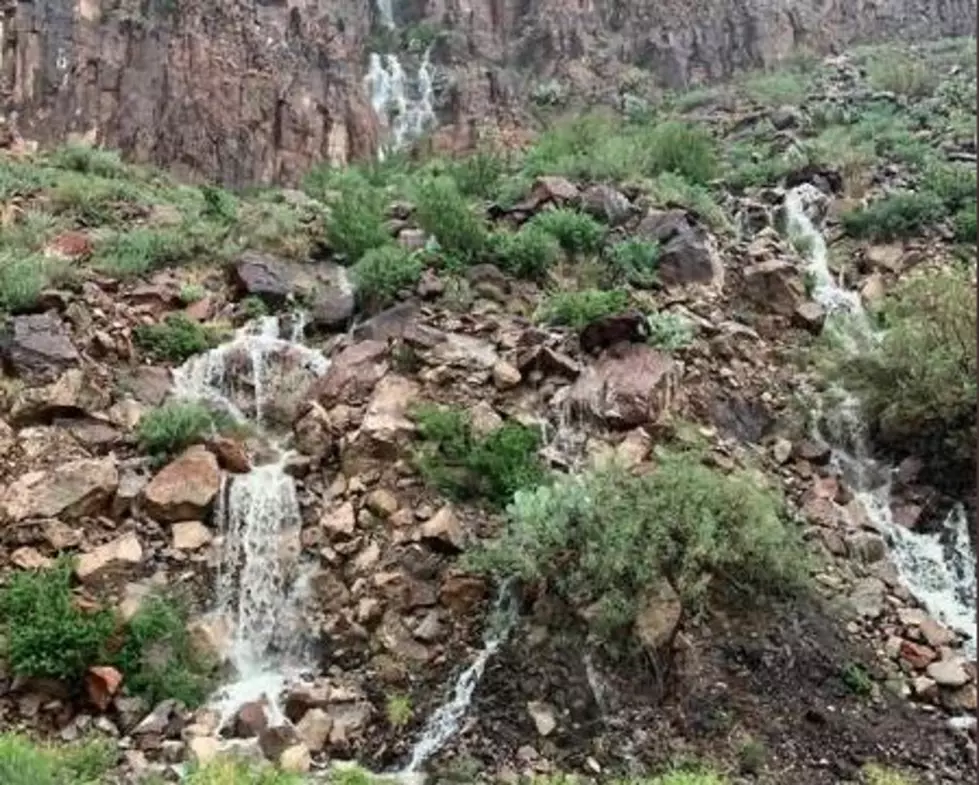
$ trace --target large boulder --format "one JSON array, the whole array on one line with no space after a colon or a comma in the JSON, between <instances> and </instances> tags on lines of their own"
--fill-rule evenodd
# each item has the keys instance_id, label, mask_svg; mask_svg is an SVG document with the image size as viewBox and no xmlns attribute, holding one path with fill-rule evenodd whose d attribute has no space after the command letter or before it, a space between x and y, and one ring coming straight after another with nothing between
<instances>
[{"instance_id":1,"label":"large boulder","mask_svg":"<svg viewBox=\"0 0 979 785\"><path fill-rule=\"evenodd\" d=\"M660 281L667 286L681 286L691 284L701 284L721 288L724 282L724 266L710 236L703 228L691 221L687 213L681 210L650 210L637 227L637 235L660 243L660 253L657 272Z\"/></svg>"},{"instance_id":2,"label":"large boulder","mask_svg":"<svg viewBox=\"0 0 979 785\"><path fill-rule=\"evenodd\" d=\"M16 375L35 379L52 381L66 369L78 364L80 356L60 318L53 312L15 316L11 320L2 343L3 355Z\"/></svg>"},{"instance_id":3,"label":"large boulder","mask_svg":"<svg viewBox=\"0 0 979 785\"><path fill-rule=\"evenodd\" d=\"M334 358L327 373L313 384L309 392L309 397L317 401L327 410L338 404L358 405L363 403L370 395L389 367L387 358L388 348L386 343L375 340L364 340L347 347Z\"/></svg>"},{"instance_id":4,"label":"large boulder","mask_svg":"<svg viewBox=\"0 0 979 785\"><path fill-rule=\"evenodd\" d=\"M110 575L123 573L141 563L143 556L143 549L135 534L128 533L90 551L81 555L77 561L75 574L82 583L105 580Z\"/></svg>"},{"instance_id":5,"label":"large boulder","mask_svg":"<svg viewBox=\"0 0 979 785\"><path fill-rule=\"evenodd\" d=\"M119 483L119 475L114 458L108 457L99 460L83 459L63 464L50 471L36 471L20 476L0 497L0 520L14 522L29 519L53 519L71 520L98 514L107 506Z\"/></svg>"},{"instance_id":6,"label":"large boulder","mask_svg":"<svg viewBox=\"0 0 979 785\"><path fill-rule=\"evenodd\" d=\"M221 487L221 474L216 457L206 447L196 445L189 448L154 476L143 490L143 500L147 513L158 521L171 523L190 520L201 520L206 516Z\"/></svg>"}]
</instances>

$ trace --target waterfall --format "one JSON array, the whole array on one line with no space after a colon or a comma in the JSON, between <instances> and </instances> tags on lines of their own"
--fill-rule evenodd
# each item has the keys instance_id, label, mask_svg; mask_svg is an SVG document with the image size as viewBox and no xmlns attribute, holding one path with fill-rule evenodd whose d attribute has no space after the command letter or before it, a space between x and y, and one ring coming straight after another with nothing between
<instances>
[{"instance_id":1,"label":"waterfall","mask_svg":"<svg viewBox=\"0 0 979 785\"><path fill-rule=\"evenodd\" d=\"M398 151L407 143L418 138L436 122L434 106L433 71L429 48L422 56L414 83L409 79L398 56L391 53L383 55L371 52L365 83L374 112L382 121L388 132L387 151ZM379 154L383 160L384 149Z\"/></svg>"},{"instance_id":2,"label":"waterfall","mask_svg":"<svg viewBox=\"0 0 979 785\"><path fill-rule=\"evenodd\" d=\"M266 699L275 721L283 719L275 701L285 684L299 677L307 642L303 606L309 569L299 562L301 518L295 482L285 469L290 454L266 421L277 381L299 372L310 380L325 373L330 364L322 354L299 344L305 326L301 316L295 316L287 330L274 315L254 321L237 332L229 342L192 358L174 372L175 396L179 399L202 402L253 428L269 445L273 460L253 467L248 473L228 476L223 483L215 515L222 537L215 616L231 630L227 654L236 674L236 681L224 687L214 699L223 725L244 702Z\"/></svg>"},{"instance_id":3,"label":"waterfall","mask_svg":"<svg viewBox=\"0 0 979 785\"><path fill-rule=\"evenodd\" d=\"M963 505L956 505L938 533L916 533L894 522L891 511L891 467L882 466L871 455L858 401L845 391L837 390L838 401L833 412L825 420L826 433L817 434L833 447L833 464L851 484L871 521L887 538L892 559L905 586L927 611L946 625L965 636L964 650L972 658L976 653L976 561L969 539L967 518ZM826 245L811 216L820 200L826 199L812 185L802 184L786 194L785 209L789 232L803 237L807 243L808 271L814 283L813 296L828 312L827 329L832 329L846 351L857 352L872 350L880 335L873 329L857 293L847 291L834 281L829 269Z\"/></svg>"}]
</instances>

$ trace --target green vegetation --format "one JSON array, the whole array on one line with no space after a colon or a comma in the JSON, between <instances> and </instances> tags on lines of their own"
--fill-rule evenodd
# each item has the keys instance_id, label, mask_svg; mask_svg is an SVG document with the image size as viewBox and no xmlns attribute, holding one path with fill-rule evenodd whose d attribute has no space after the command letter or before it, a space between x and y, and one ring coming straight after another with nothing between
<instances>
[{"instance_id":1,"label":"green vegetation","mask_svg":"<svg viewBox=\"0 0 979 785\"><path fill-rule=\"evenodd\" d=\"M540 279L560 258L562 253L560 243L551 234L538 227L526 225L516 232L502 231L494 232L490 237L490 245L492 256L502 270L523 278Z\"/></svg>"},{"instance_id":2,"label":"green vegetation","mask_svg":"<svg viewBox=\"0 0 979 785\"><path fill-rule=\"evenodd\" d=\"M154 456L171 456L196 443L201 443L217 433L235 429L235 425L229 416L214 411L202 404L194 402L171 401L144 414L137 427L136 435L141 451Z\"/></svg>"},{"instance_id":3,"label":"green vegetation","mask_svg":"<svg viewBox=\"0 0 979 785\"><path fill-rule=\"evenodd\" d=\"M894 50L883 50L871 62L868 69L868 81L874 89L893 93L911 98L923 98L932 94L938 86L940 76L933 63L920 56Z\"/></svg>"},{"instance_id":4,"label":"green vegetation","mask_svg":"<svg viewBox=\"0 0 979 785\"><path fill-rule=\"evenodd\" d=\"M180 363L194 355L211 349L221 341L216 331L193 320L182 314L169 314L161 324L139 325L134 332L134 339L138 346L151 355L159 359Z\"/></svg>"},{"instance_id":5,"label":"green vegetation","mask_svg":"<svg viewBox=\"0 0 979 785\"><path fill-rule=\"evenodd\" d=\"M5 785L104 785L106 775L116 762L115 744L107 740L87 740L71 744L55 745L37 744L23 736L12 733L0 734L0 781Z\"/></svg>"},{"instance_id":6,"label":"green vegetation","mask_svg":"<svg viewBox=\"0 0 979 785\"><path fill-rule=\"evenodd\" d=\"M611 267L613 276L639 288L650 288L655 284L660 252L659 244L635 238L631 238L611 245L606 254L608 263Z\"/></svg>"},{"instance_id":7,"label":"green vegetation","mask_svg":"<svg viewBox=\"0 0 979 785\"><path fill-rule=\"evenodd\" d=\"M85 611L76 603L71 590L72 566L69 560L63 558L52 568L40 571L15 573L7 587L0 591L0 619L2 623L5 658L14 674L22 676L58 679L76 685L88 667L98 664L107 643L115 628L113 616L106 610Z\"/></svg>"},{"instance_id":8,"label":"green vegetation","mask_svg":"<svg viewBox=\"0 0 979 785\"><path fill-rule=\"evenodd\" d=\"M749 594L786 592L802 584L805 562L799 534L785 519L781 500L746 472L725 475L702 464L699 454L689 451L668 451L659 455L655 472L637 477L611 464L578 477L563 477L541 487L519 491L508 509L508 524L498 539L471 556L472 566L503 576L515 576L528 581L546 580L554 590L577 605L597 607L594 623L600 632L610 635L635 618L637 597L663 579L669 580L691 610L704 600L710 586Z\"/></svg>"},{"instance_id":9,"label":"green vegetation","mask_svg":"<svg viewBox=\"0 0 979 785\"><path fill-rule=\"evenodd\" d=\"M335 198L329 200L330 212L327 224L327 237L332 248L347 259L348 263L354 263L368 251L390 243L392 238L385 221L385 211L388 201L383 192L370 184L354 169L335 179Z\"/></svg>"},{"instance_id":10,"label":"green vegetation","mask_svg":"<svg viewBox=\"0 0 979 785\"><path fill-rule=\"evenodd\" d=\"M873 763L869 763L864 766L862 770L864 781L867 785L915 785L917 780L896 770Z\"/></svg>"},{"instance_id":11,"label":"green vegetation","mask_svg":"<svg viewBox=\"0 0 979 785\"><path fill-rule=\"evenodd\" d=\"M878 241L888 241L918 235L941 220L945 214L945 208L940 198L932 192L901 192L891 194L843 216L843 227L848 235L858 238L866 238Z\"/></svg>"},{"instance_id":12,"label":"green vegetation","mask_svg":"<svg viewBox=\"0 0 979 785\"><path fill-rule=\"evenodd\" d=\"M866 697L873 693L874 683L864 667L857 663L849 663L840 671L840 677L844 685L855 695Z\"/></svg>"},{"instance_id":13,"label":"green vegetation","mask_svg":"<svg viewBox=\"0 0 979 785\"><path fill-rule=\"evenodd\" d=\"M483 499L499 507L506 505L518 490L534 486L544 478L544 470L536 454L541 438L533 429L509 421L487 435L476 435L466 412L451 408L427 406L418 409L414 415L422 445L417 452L416 461L422 476L448 496L461 500Z\"/></svg>"},{"instance_id":14,"label":"green vegetation","mask_svg":"<svg viewBox=\"0 0 979 785\"><path fill-rule=\"evenodd\" d=\"M694 337L694 326L681 316L667 312L649 315L647 321L649 332L648 342L655 347L668 352L677 351L684 348L690 344Z\"/></svg>"},{"instance_id":15,"label":"green vegetation","mask_svg":"<svg viewBox=\"0 0 979 785\"><path fill-rule=\"evenodd\" d=\"M406 726L412 720L414 713L410 696L402 694L388 695L385 706L385 711L388 724L395 729L400 729Z\"/></svg>"},{"instance_id":16,"label":"green vegetation","mask_svg":"<svg viewBox=\"0 0 979 785\"><path fill-rule=\"evenodd\" d=\"M609 290L588 289L580 291L565 291L551 293L540 307L536 318L548 324L567 326L577 330L603 317L622 312L629 307L629 295L627 291L619 289Z\"/></svg>"},{"instance_id":17,"label":"green vegetation","mask_svg":"<svg viewBox=\"0 0 979 785\"><path fill-rule=\"evenodd\" d=\"M392 303L400 291L406 289L413 289L418 282L424 269L424 264L419 252L410 252L400 246L389 245L368 250L351 269L351 276L356 289L358 299L364 309L368 311L378 310Z\"/></svg>"},{"instance_id":18,"label":"green vegetation","mask_svg":"<svg viewBox=\"0 0 979 785\"><path fill-rule=\"evenodd\" d=\"M192 767L182 782L186 785L303 785L304 779L298 775L279 771L269 764L258 763L229 758L219 758L203 766Z\"/></svg>"},{"instance_id":19,"label":"green vegetation","mask_svg":"<svg viewBox=\"0 0 979 785\"><path fill-rule=\"evenodd\" d=\"M448 176L424 177L415 189L415 218L419 226L436 239L440 248L449 258L450 262L468 264L479 260L487 246L489 235L484 219L467 202L454 179Z\"/></svg>"},{"instance_id":20,"label":"green vegetation","mask_svg":"<svg viewBox=\"0 0 979 785\"><path fill-rule=\"evenodd\" d=\"M588 215L567 209L555 209L536 214L528 223L528 229L537 228L553 236L567 253L595 254L600 250L604 241L606 230L604 226Z\"/></svg>"}]
</instances>

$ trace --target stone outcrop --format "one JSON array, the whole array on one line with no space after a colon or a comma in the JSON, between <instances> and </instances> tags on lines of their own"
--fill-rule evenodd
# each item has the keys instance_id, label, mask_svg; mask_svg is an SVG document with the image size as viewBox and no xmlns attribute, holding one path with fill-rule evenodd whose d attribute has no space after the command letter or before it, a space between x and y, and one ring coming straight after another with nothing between
<instances>
[{"instance_id":1,"label":"stone outcrop","mask_svg":"<svg viewBox=\"0 0 979 785\"><path fill-rule=\"evenodd\" d=\"M229 185L275 181L294 184L316 161L342 162L374 153L380 133L364 84L366 57L377 27L370 3L313 1L249 4L192 0L124 1L110 5L90 0L20 3L3 0L0 84L4 113L23 137L50 144L75 134L127 152L133 159L172 166L183 173L218 179ZM617 3L606 0L580 4L557 0L474 4L437 0L429 3L394 4L394 20L401 33L423 23L440 33L432 57L437 66L436 105L448 144L466 143L479 121L507 120L525 96L551 85L575 96L609 98L657 83L674 88L724 77L741 68L770 66L801 48L824 51L874 39L917 39L974 33L977 6L965 0L884 0L880 2L832 0L818 9L800 0L732 3L725 0Z\"/></svg>"}]
</instances>

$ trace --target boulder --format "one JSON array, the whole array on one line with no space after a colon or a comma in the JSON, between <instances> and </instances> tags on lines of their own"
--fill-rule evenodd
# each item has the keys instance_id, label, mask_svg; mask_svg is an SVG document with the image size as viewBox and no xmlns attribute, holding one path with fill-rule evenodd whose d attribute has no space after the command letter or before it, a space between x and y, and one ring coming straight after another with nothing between
<instances>
[{"instance_id":1,"label":"boulder","mask_svg":"<svg viewBox=\"0 0 979 785\"><path fill-rule=\"evenodd\" d=\"M257 737L268 728L268 720L264 704L257 701L253 701L244 704L239 708L234 720L234 735L239 738L248 738Z\"/></svg>"},{"instance_id":2,"label":"boulder","mask_svg":"<svg viewBox=\"0 0 979 785\"><path fill-rule=\"evenodd\" d=\"M114 458L108 457L100 459L83 459L63 464L50 471L37 471L26 474L14 481L0 497L0 521L14 522L36 518L70 520L99 514L108 504L119 483L119 475Z\"/></svg>"},{"instance_id":3,"label":"boulder","mask_svg":"<svg viewBox=\"0 0 979 785\"><path fill-rule=\"evenodd\" d=\"M299 737L309 750L314 753L322 752L329 738L333 723L331 717L322 708L314 707L306 711L302 718L296 726L296 730Z\"/></svg>"},{"instance_id":4,"label":"boulder","mask_svg":"<svg viewBox=\"0 0 979 785\"><path fill-rule=\"evenodd\" d=\"M208 441L206 446L217 458L219 466L227 471L234 473L248 473L251 469L251 462L244 444L237 440L227 437L219 436Z\"/></svg>"},{"instance_id":5,"label":"boulder","mask_svg":"<svg viewBox=\"0 0 979 785\"><path fill-rule=\"evenodd\" d=\"M199 521L184 521L182 522L174 523L171 529L172 539L172 545L176 550L185 551L192 551L197 550L211 542L213 537L209 529Z\"/></svg>"},{"instance_id":6,"label":"boulder","mask_svg":"<svg viewBox=\"0 0 979 785\"><path fill-rule=\"evenodd\" d=\"M327 410L338 404L359 405L365 401L388 370L387 352L388 348L386 343L374 340L364 340L347 347L334 358L327 373L315 382L309 391L309 397L317 401Z\"/></svg>"},{"instance_id":7,"label":"boulder","mask_svg":"<svg viewBox=\"0 0 979 785\"><path fill-rule=\"evenodd\" d=\"M56 313L49 312L42 314L31 314L12 317L0 348L2 355L16 375L30 379L52 381L66 369L78 364L80 356L72 342L68 331Z\"/></svg>"},{"instance_id":8,"label":"boulder","mask_svg":"<svg viewBox=\"0 0 979 785\"><path fill-rule=\"evenodd\" d=\"M687 213L681 210L650 210L637 227L637 234L660 244L660 252L657 270L659 281L668 286L681 286L691 284L703 284L720 288L724 282L724 271L723 264L708 233L690 220Z\"/></svg>"},{"instance_id":9,"label":"boulder","mask_svg":"<svg viewBox=\"0 0 979 785\"><path fill-rule=\"evenodd\" d=\"M451 505L445 505L430 519L421 526L420 533L421 538L442 548L446 548L451 551L461 551L465 544L465 534L458 517Z\"/></svg>"},{"instance_id":10,"label":"boulder","mask_svg":"<svg viewBox=\"0 0 979 785\"><path fill-rule=\"evenodd\" d=\"M271 254L254 251L245 251L233 265L233 275L234 281L241 295L257 297L276 307L285 304L292 291L292 280L288 263Z\"/></svg>"},{"instance_id":11,"label":"boulder","mask_svg":"<svg viewBox=\"0 0 979 785\"><path fill-rule=\"evenodd\" d=\"M805 297L805 291L796 266L789 261L778 259L771 259L751 265L744 270L743 274L747 295L755 305L772 313L791 318L795 315Z\"/></svg>"},{"instance_id":12,"label":"boulder","mask_svg":"<svg viewBox=\"0 0 979 785\"><path fill-rule=\"evenodd\" d=\"M676 392L677 367L670 357L645 344L626 344L606 353L594 364L586 369L571 387L568 396L568 405L575 414L592 418L610 427L626 429L654 422L672 405Z\"/></svg>"},{"instance_id":13,"label":"boulder","mask_svg":"<svg viewBox=\"0 0 979 785\"><path fill-rule=\"evenodd\" d=\"M143 499L146 511L154 519L161 522L174 522L203 519L207 513L221 488L221 475L217 460L213 454L203 446L196 445L189 448L155 475L143 491Z\"/></svg>"},{"instance_id":14,"label":"boulder","mask_svg":"<svg viewBox=\"0 0 979 785\"><path fill-rule=\"evenodd\" d=\"M360 426L343 458L345 467L351 458L366 457L377 459L394 459L399 455L415 430L415 425L408 415L408 411L420 394L420 388L417 383L404 377L391 375L384 378L376 385Z\"/></svg>"},{"instance_id":15,"label":"boulder","mask_svg":"<svg viewBox=\"0 0 979 785\"><path fill-rule=\"evenodd\" d=\"M84 583L105 580L111 573L124 572L130 568L141 563L143 556L142 546L134 533L128 533L90 551L79 556L76 565L76 574L79 580Z\"/></svg>"},{"instance_id":16,"label":"boulder","mask_svg":"<svg viewBox=\"0 0 979 785\"><path fill-rule=\"evenodd\" d=\"M605 349L620 343L643 343L650 335L648 320L643 314L636 312L628 312L602 317L593 321L584 327L579 334L579 343L583 351L589 354L596 354Z\"/></svg>"},{"instance_id":17,"label":"boulder","mask_svg":"<svg viewBox=\"0 0 979 785\"><path fill-rule=\"evenodd\" d=\"M95 666L89 668L85 677L85 690L89 701L99 712L104 712L108 709L122 684L123 676L118 670L110 666Z\"/></svg>"},{"instance_id":18,"label":"boulder","mask_svg":"<svg viewBox=\"0 0 979 785\"><path fill-rule=\"evenodd\" d=\"M608 185L599 184L588 187L581 195L581 209L587 214L612 227L618 226L626 222L632 214L632 204L622 193Z\"/></svg>"}]
</instances>

